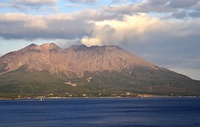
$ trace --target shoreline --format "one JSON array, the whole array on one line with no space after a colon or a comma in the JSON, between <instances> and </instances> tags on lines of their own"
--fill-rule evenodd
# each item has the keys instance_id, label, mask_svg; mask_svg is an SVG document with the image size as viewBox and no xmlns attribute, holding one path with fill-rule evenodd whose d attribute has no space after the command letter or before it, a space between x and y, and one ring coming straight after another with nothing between
<instances>
[{"instance_id":1,"label":"shoreline","mask_svg":"<svg viewBox=\"0 0 200 127\"><path fill-rule=\"evenodd\" d=\"M31 97L17 98L8 98L0 97L0 101L5 100L36 100L40 101L47 99L74 99L78 98L82 99L93 98L99 99L97 98L106 98L104 99L109 98L199 98L199 96L166 96L150 95L138 95L140 96L130 97L126 96L128 97L108 97L110 96L106 97ZM40 99L42 98L42 100Z\"/></svg>"}]
</instances>

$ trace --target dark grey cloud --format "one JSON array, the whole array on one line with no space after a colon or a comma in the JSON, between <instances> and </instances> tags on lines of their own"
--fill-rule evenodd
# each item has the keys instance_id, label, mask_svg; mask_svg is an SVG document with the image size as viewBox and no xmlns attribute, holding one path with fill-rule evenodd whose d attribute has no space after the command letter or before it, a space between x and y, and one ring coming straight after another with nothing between
<instances>
[{"instance_id":1,"label":"dark grey cloud","mask_svg":"<svg viewBox=\"0 0 200 127\"><path fill-rule=\"evenodd\" d=\"M92 23L89 23L82 20L65 18L64 14L62 18L55 16L49 17L41 16L37 16L21 14L9 14L5 15L0 15L0 27L1 31L0 32L0 36L5 39L36 39L40 38L47 39L70 39L80 37L89 34L92 29L93 25Z\"/></svg>"},{"instance_id":2,"label":"dark grey cloud","mask_svg":"<svg viewBox=\"0 0 200 127\"><path fill-rule=\"evenodd\" d=\"M62 20L58 19L60 20L49 20L47 21L47 25L49 26L47 30L48 31L46 37L49 38L56 38L67 39L71 39L84 36L84 35L88 35L92 30L93 25L92 23L88 23L84 21L75 19L69 20Z\"/></svg>"},{"instance_id":3,"label":"dark grey cloud","mask_svg":"<svg viewBox=\"0 0 200 127\"><path fill-rule=\"evenodd\" d=\"M154 31L146 33L146 38L144 42L138 42L136 43L132 42L124 44L123 42L122 46L123 46L131 51L132 51L150 61L155 64L166 67L172 67L193 68L200 68L200 58L199 54L200 54L199 48L200 44L198 40L200 40L200 36L198 28L200 27L199 23L195 22L192 26L192 22L191 24L183 24L183 26L182 26L171 28L165 31L161 30L162 31Z\"/></svg>"},{"instance_id":4,"label":"dark grey cloud","mask_svg":"<svg viewBox=\"0 0 200 127\"><path fill-rule=\"evenodd\" d=\"M87 21L98 21L109 20L116 19L120 19L124 16L123 15L115 13L110 12L103 9L96 10L86 9L85 10L78 12L74 13L73 16L76 20L77 19Z\"/></svg>"},{"instance_id":5,"label":"dark grey cloud","mask_svg":"<svg viewBox=\"0 0 200 127\"><path fill-rule=\"evenodd\" d=\"M9 0L7 1L2 1L4 2L0 3L0 7L5 8L12 8L22 11L27 11L31 9L35 9L33 10L40 9L48 9L53 10L56 8L54 7L53 9L53 7L56 3L59 0ZM52 6L50 9L49 6Z\"/></svg>"},{"instance_id":6,"label":"dark grey cloud","mask_svg":"<svg viewBox=\"0 0 200 127\"><path fill-rule=\"evenodd\" d=\"M130 15L140 13L159 12L158 13L168 12L172 12L176 10L175 9L166 7L165 5L168 3L168 0L148 0L144 1L138 4L131 3L127 4L112 5L107 7L104 9L106 12L110 12L118 14L123 14L123 15L125 14Z\"/></svg>"},{"instance_id":7,"label":"dark grey cloud","mask_svg":"<svg viewBox=\"0 0 200 127\"><path fill-rule=\"evenodd\" d=\"M112 12L110 13L121 15L121 14L124 15L124 14L131 15L134 13L136 13L140 11L140 9L135 7L137 6L134 4L122 4L120 5L112 5L104 8L104 11L107 12Z\"/></svg>"},{"instance_id":8,"label":"dark grey cloud","mask_svg":"<svg viewBox=\"0 0 200 127\"><path fill-rule=\"evenodd\" d=\"M178 19L182 19L188 17L188 13L185 11L179 11L172 13L172 15L171 16Z\"/></svg>"},{"instance_id":9,"label":"dark grey cloud","mask_svg":"<svg viewBox=\"0 0 200 127\"><path fill-rule=\"evenodd\" d=\"M126 4L113 5L105 8L105 12L109 12L114 13L120 15L130 15L140 13L149 13L153 12L164 15L164 17L182 19L191 18L195 17L196 18L198 17L198 13L200 13L200 0L143 0L141 3L137 4L132 3ZM166 16L170 14L171 12L171 16Z\"/></svg>"},{"instance_id":10,"label":"dark grey cloud","mask_svg":"<svg viewBox=\"0 0 200 127\"><path fill-rule=\"evenodd\" d=\"M175 9L169 8L168 9L167 5L169 2L169 0L146 0L144 1L138 5L137 6L139 7L139 11L148 12L170 12L174 10Z\"/></svg>"},{"instance_id":11,"label":"dark grey cloud","mask_svg":"<svg viewBox=\"0 0 200 127\"><path fill-rule=\"evenodd\" d=\"M159 7L157 6L164 6L170 1L168 0L145 0L147 1L142 1L144 2L140 5L146 5Z\"/></svg>"},{"instance_id":12,"label":"dark grey cloud","mask_svg":"<svg viewBox=\"0 0 200 127\"><path fill-rule=\"evenodd\" d=\"M194 10L199 11L200 11L200 2L199 2L191 8Z\"/></svg>"},{"instance_id":13,"label":"dark grey cloud","mask_svg":"<svg viewBox=\"0 0 200 127\"><path fill-rule=\"evenodd\" d=\"M145 7L149 6L150 7L154 7L159 8L157 7L162 7L162 6L166 8L176 8L174 9L181 8L187 8L195 6L200 0L145 0L145 2L144 0L142 4L141 2L141 6Z\"/></svg>"},{"instance_id":14,"label":"dark grey cloud","mask_svg":"<svg viewBox=\"0 0 200 127\"><path fill-rule=\"evenodd\" d=\"M193 6L197 4L200 0L168 0L168 5L169 7L178 8L188 8Z\"/></svg>"},{"instance_id":15,"label":"dark grey cloud","mask_svg":"<svg viewBox=\"0 0 200 127\"><path fill-rule=\"evenodd\" d=\"M178 11L171 14L172 19L173 18L182 19L188 19L189 17L192 18L199 18L200 16L200 12L198 11L185 11L181 10L183 11Z\"/></svg>"},{"instance_id":16,"label":"dark grey cloud","mask_svg":"<svg viewBox=\"0 0 200 127\"><path fill-rule=\"evenodd\" d=\"M193 12L189 12L189 17L198 18L200 17L200 12L196 11L191 11Z\"/></svg>"}]
</instances>

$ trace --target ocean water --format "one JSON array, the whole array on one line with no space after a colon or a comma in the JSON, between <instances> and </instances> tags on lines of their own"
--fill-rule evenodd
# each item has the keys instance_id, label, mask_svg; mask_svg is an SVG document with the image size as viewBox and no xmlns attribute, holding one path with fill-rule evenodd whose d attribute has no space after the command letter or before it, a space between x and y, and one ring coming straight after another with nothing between
<instances>
[{"instance_id":1,"label":"ocean water","mask_svg":"<svg viewBox=\"0 0 200 127\"><path fill-rule=\"evenodd\" d=\"M200 127L200 98L73 98L71 99L45 99L44 101L30 100L4 100L0 101L0 127Z\"/></svg>"}]
</instances>

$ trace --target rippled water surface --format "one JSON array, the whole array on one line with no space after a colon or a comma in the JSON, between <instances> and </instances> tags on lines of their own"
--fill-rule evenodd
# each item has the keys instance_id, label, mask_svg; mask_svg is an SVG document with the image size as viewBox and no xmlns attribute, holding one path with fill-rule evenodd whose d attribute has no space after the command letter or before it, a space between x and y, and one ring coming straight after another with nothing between
<instances>
[{"instance_id":1,"label":"rippled water surface","mask_svg":"<svg viewBox=\"0 0 200 127\"><path fill-rule=\"evenodd\" d=\"M0 127L200 127L200 98L74 98L72 99L45 99L44 101L30 100L10 100L0 101Z\"/></svg>"}]
</instances>

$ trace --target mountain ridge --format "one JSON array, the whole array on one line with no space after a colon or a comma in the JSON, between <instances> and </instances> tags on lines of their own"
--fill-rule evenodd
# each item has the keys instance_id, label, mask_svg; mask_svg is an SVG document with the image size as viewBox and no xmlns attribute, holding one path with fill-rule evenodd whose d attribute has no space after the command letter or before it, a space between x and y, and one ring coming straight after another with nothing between
<instances>
[{"instance_id":1,"label":"mountain ridge","mask_svg":"<svg viewBox=\"0 0 200 127\"><path fill-rule=\"evenodd\" d=\"M48 97L52 96L73 97L80 97L84 96L93 97L106 96L104 97L131 96L137 96L137 94L146 94L168 96L200 96L200 81L194 80L186 76L155 65L134 54L123 49L117 46L95 46L89 47L82 45L75 45L65 49L63 49L52 43L45 43L47 44L39 45L31 44L20 50L8 53L1 57L0 58L0 97L7 95L15 98L19 95L22 96L34 96L43 95Z\"/></svg>"},{"instance_id":2,"label":"mountain ridge","mask_svg":"<svg viewBox=\"0 0 200 127\"><path fill-rule=\"evenodd\" d=\"M131 53L122 49L117 46L97 46L87 47L83 45L72 46L68 48L64 49L59 47L53 43L47 43L42 45L38 45L32 44L20 50L6 54L0 58L0 63L8 64L6 70L11 71L15 70L21 66L26 65L28 69L32 69L42 71L40 70L45 70L53 74L58 74L59 72L63 72L66 74L75 72L78 76L83 76L84 72L89 71L103 71L107 70L112 71L121 71L125 69L133 68L135 66L147 66L151 68L157 69L160 68Z\"/></svg>"}]
</instances>

